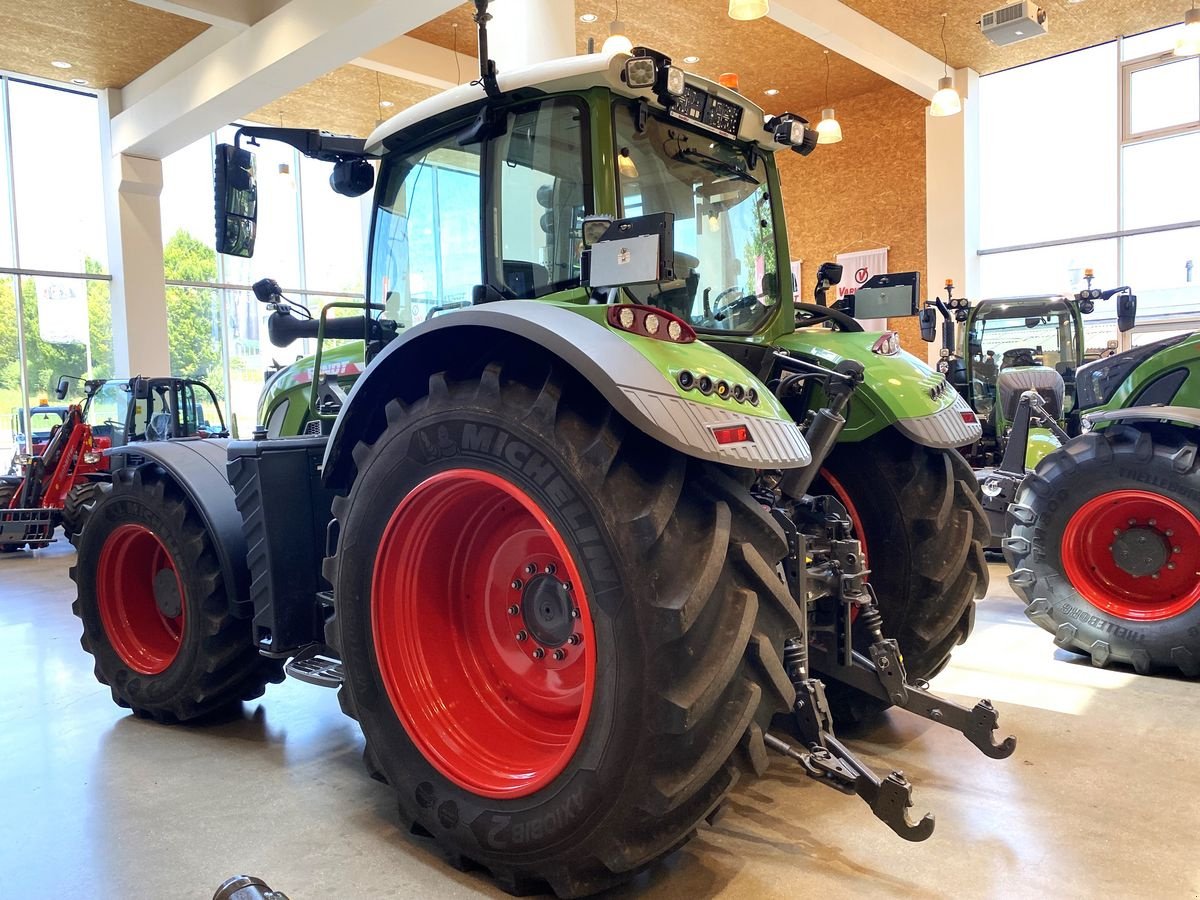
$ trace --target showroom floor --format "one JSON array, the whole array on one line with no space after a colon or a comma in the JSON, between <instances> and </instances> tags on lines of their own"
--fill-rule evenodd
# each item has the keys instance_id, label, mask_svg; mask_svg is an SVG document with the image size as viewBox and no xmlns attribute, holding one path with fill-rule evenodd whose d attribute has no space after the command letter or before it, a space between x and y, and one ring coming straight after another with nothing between
<instances>
[{"instance_id":1,"label":"showroom floor","mask_svg":"<svg viewBox=\"0 0 1200 900\"><path fill-rule=\"evenodd\" d=\"M989 761L956 734L901 714L851 743L880 768L899 767L915 782L917 809L937 812L939 828L926 844L906 844L873 819L858 801L818 786L778 759L764 779L741 785L716 825L621 896L789 898L809 896L1027 897L1196 896L1200 883L1193 847L1200 825L1195 747L1200 739L1200 684L1095 669L1053 648L1049 637L1026 621L995 565L992 595L981 604L975 635L933 687L959 698L991 697L1020 741L1016 755L1005 761ZM293 682L274 687L234 721L202 727L164 727L134 718L111 703L108 690L94 681L72 612L71 547L61 541L45 551L0 557L0 672L5 698L0 708L0 893L7 897L206 898L230 873L256 873L295 900L397 896L505 896L479 876L459 873L441 862L430 844L398 831L388 789L367 777L360 764L361 737L355 724L340 714L334 693Z\"/></svg>"}]
</instances>

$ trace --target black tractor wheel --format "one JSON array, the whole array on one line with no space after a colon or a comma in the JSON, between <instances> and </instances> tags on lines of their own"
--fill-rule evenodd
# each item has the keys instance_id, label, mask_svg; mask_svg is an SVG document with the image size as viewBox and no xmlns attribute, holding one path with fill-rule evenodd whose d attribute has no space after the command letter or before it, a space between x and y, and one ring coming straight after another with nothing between
<instances>
[{"instance_id":1,"label":"black tractor wheel","mask_svg":"<svg viewBox=\"0 0 1200 900\"><path fill-rule=\"evenodd\" d=\"M1096 667L1116 662L1131 664L1140 675L1159 670L1176 670L1189 677L1200 677L1200 458L1194 438L1177 429L1116 426L1078 437L1045 458L1023 484L1009 510L1005 555L1013 570L1009 583L1026 604L1026 616L1053 635L1057 646L1089 656Z\"/></svg>"},{"instance_id":2,"label":"black tractor wheel","mask_svg":"<svg viewBox=\"0 0 1200 900\"><path fill-rule=\"evenodd\" d=\"M8 508L11 504L20 484L9 483L0 483L0 509ZM10 553L17 552L22 549L23 545L14 543L0 543L0 553Z\"/></svg>"},{"instance_id":3,"label":"black tractor wheel","mask_svg":"<svg viewBox=\"0 0 1200 900\"><path fill-rule=\"evenodd\" d=\"M763 734L775 714L791 710L795 694L782 665L784 639L800 631L799 610L775 573L786 547L780 530L730 474L654 444L620 419L589 385L516 359L478 372L434 375L425 395L408 406L392 400L377 438L354 449L357 474L349 495L334 502L340 533L337 555L326 562L337 601L328 636L344 660L343 708L362 724L368 768L397 791L403 824L438 841L456 863L483 866L511 893L550 888L561 896L582 896L625 880L684 843L731 789L742 761L759 773L767 764Z\"/></svg>"},{"instance_id":4,"label":"black tractor wheel","mask_svg":"<svg viewBox=\"0 0 1200 900\"><path fill-rule=\"evenodd\" d=\"M83 526L76 542L79 558L70 573L78 589L72 609L83 622L82 647L94 657L96 679L110 686L115 703L166 724L192 719L262 695L266 684L282 681L281 662L261 657L253 645L249 621L230 614L224 581L210 535L186 497L161 469L152 464L115 473L112 487L84 512Z\"/></svg>"},{"instance_id":5,"label":"black tractor wheel","mask_svg":"<svg viewBox=\"0 0 1200 900\"><path fill-rule=\"evenodd\" d=\"M83 482L72 487L65 498L62 513L62 525L64 534L73 544L81 529L85 512L92 507L104 491L108 489L109 485L103 482Z\"/></svg>"},{"instance_id":6,"label":"black tractor wheel","mask_svg":"<svg viewBox=\"0 0 1200 900\"><path fill-rule=\"evenodd\" d=\"M973 472L958 451L922 447L890 428L860 442L839 444L826 462L811 492L833 494L846 507L871 573L868 579L878 598L885 636L898 639L909 679L930 679L945 667L954 647L967 639L974 624L975 600L984 597L990 578L983 550L990 533ZM838 684L828 686L837 719L859 719L887 707L885 703ZM855 638L864 650L870 637L856 628Z\"/></svg>"}]
</instances>

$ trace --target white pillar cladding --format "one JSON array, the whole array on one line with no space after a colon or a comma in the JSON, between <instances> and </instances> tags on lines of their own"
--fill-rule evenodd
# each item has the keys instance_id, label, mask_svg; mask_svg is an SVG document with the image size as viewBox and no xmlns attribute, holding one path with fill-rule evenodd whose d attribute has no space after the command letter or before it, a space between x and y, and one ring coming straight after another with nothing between
<instances>
[{"instance_id":1,"label":"white pillar cladding","mask_svg":"<svg viewBox=\"0 0 1200 900\"><path fill-rule=\"evenodd\" d=\"M979 244L980 228L979 75L969 68L954 71L956 86L963 99L963 112L954 116L936 117L926 114L926 169L927 275L929 282L924 293L929 297L943 291L944 279L953 278L956 296L979 300L980 280ZM935 360L941 345L940 340L929 345L931 360Z\"/></svg>"},{"instance_id":2,"label":"white pillar cladding","mask_svg":"<svg viewBox=\"0 0 1200 900\"><path fill-rule=\"evenodd\" d=\"M493 17L489 25L489 52L496 62L498 71L503 72L553 59L576 55L575 32L575 4L566 0L498 0L491 4L489 10Z\"/></svg>"},{"instance_id":3,"label":"white pillar cladding","mask_svg":"<svg viewBox=\"0 0 1200 900\"><path fill-rule=\"evenodd\" d=\"M111 155L110 122L118 100L116 91L104 91L99 96L103 182L109 265L111 275L110 296L112 315L114 370L117 375L170 375L160 202L163 181L161 161L122 154Z\"/></svg>"}]
</instances>

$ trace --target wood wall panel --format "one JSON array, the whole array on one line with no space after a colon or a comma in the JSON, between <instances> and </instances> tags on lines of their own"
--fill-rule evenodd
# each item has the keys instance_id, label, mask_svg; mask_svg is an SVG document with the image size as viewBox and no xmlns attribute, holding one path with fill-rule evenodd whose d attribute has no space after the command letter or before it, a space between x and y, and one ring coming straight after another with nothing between
<instances>
[{"instance_id":1,"label":"wood wall panel","mask_svg":"<svg viewBox=\"0 0 1200 900\"><path fill-rule=\"evenodd\" d=\"M928 296L929 283L926 271L925 100L895 85L880 90L838 102L835 109L845 137L841 143L820 146L807 158L789 152L778 155L792 258L803 259L804 296L810 297L816 269L823 261L835 261L839 252L889 246L889 271L921 271L923 295ZM901 334L904 347L924 358L924 348L915 319L895 319L892 324Z\"/></svg>"}]
</instances>

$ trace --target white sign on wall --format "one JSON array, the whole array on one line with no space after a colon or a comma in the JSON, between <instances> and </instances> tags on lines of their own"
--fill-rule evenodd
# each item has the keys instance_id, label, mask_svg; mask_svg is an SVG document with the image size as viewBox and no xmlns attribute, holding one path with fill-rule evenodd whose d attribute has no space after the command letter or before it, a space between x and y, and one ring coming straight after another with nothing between
<instances>
[{"instance_id":1,"label":"white sign on wall","mask_svg":"<svg viewBox=\"0 0 1200 900\"><path fill-rule=\"evenodd\" d=\"M793 298L794 302L803 302L804 288L802 277L802 260L792 260L790 264L793 282Z\"/></svg>"},{"instance_id":2,"label":"white sign on wall","mask_svg":"<svg viewBox=\"0 0 1200 900\"><path fill-rule=\"evenodd\" d=\"M56 344L71 343L88 344L88 316L86 290L86 282L80 279L52 279L38 278L37 283L39 334L43 341Z\"/></svg>"},{"instance_id":3,"label":"white sign on wall","mask_svg":"<svg viewBox=\"0 0 1200 900\"><path fill-rule=\"evenodd\" d=\"M843 266L843 277L837 288L839 299L853 293L873 276L888 273L888 247L880 248L841 254L837 255L837 262ZM887 328L887 319L862 319L861 323L866 331L881 331Z\"/></svg>"}]
</instances>

